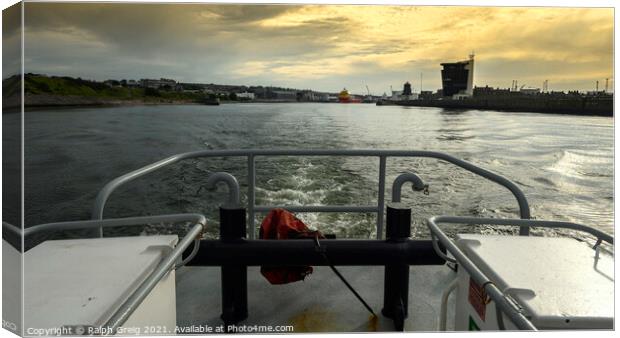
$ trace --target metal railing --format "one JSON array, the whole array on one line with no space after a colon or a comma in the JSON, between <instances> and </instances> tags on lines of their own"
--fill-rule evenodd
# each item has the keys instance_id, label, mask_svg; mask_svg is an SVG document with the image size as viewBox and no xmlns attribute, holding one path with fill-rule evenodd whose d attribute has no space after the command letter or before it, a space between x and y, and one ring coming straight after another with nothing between
<instances>
[{"instance_id":1,"label":"metal railing","mask_svg":"<svg viewBox=\"0 0 620 338\"><path fill-rule=\"evenodd\" d=\"M3 221L3 229L6 230L19 238L21 238L24 234L22 230L18 227L10 223Z\"/></svg>"},{"instance_id":2,"label":"metal railing","mask_svg":"<svg viewBox=\"0 0 620 338\"><path fill-rule=\"evenodd\" d=\"M336 212L377 213L376 225L377 239L383 239L383 230L385 203L385 193L386 165L388 157L411 157L434 158L448 162L483 177L508 189L516 199L519 206L520 217L524 219L530 219L530 210L526 197L518 186L503 176L477 166L471 163L441 152L408 150L207 150L178 154L148 165L116 178L105 185L100 191L96 198L92 215L92 219L103 219L105 205L111 194L120 186L135 179L177 162L188 159L218 157L245 157L247 161L248 189L247 195L248 223L250 240L256 238L255 214L269 211L275 208L284 208L293 212ZM360 206L356 205L350 206L343 205L333 206L298 206L276 205L256 205L256 157L278 157L280 156L311 156L374 157L379 159L379 171L377 205ZM231 190L231 196L239 196L238 185L233 175L226 173L216 173L220 178L211 180L211 184L215 184L218 179L226 182ZM528 235L530 229L526 226L521 226L520 235ZM103 236L103 229L100 229L100 236Z\"/></svg>"},{"instance_id":3,"label":"metal railing","mask_svg":"<svg viewBox=\"0 0 620 338\"><path fill-rule=\"evenodd\" d=\"M467 256L439 227L436 223L443 223L477 225L503 225L525 227L565 228L585 232L590 234L597 238L595 246L598 256L598 246L604 241L613 245L614 241L612 236L594 228L580 224L560 221L552 221L521 219L504 219L471 217L449 216L436 216L428 219L427 223L436 253L447 261L456 262L469 273L471 277L477 284L482 286L489 296L496 304L498 311L498 324L502 323L500 311L508 316L518 329L525 330L538 330L514 304L511 299L498 288L489 277L484 274ZM450 258L440 250L437 241L439 241L454 258Z\"/></svg>"}]
</instances>

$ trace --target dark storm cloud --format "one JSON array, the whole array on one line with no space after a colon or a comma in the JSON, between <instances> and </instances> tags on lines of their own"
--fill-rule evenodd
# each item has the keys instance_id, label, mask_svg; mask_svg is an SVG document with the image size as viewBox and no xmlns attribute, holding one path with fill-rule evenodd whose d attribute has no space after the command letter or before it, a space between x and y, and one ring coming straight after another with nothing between
<instances>
[{"instance_id":1,"label":"dark storm cloud","mask_svg":"<svg viewBox=\"0 0 620 338\"><path fill-rule=\"evenodd\" d=\"M346 18L332 18L309 21L293 27L282 28L261 26L258 22L298 9L298 6L223 5L103 4L68 4L28 3L26 8L27 68L34 72L80 74L100 79L114 77L169 76L186 80L226 80L226 75L240 63L253 58L284 58L316 53L329 48L323 38L327 34L337 34L345 31Z\"/></svg>"},{"instance_id":2,"label":"dark storm cloud","mask_svg":"<svg viewBox=\"0 0 620 338\"><path fill-rule=\"evenodd\" d=\"M2 56L2 75L3 79L21 73L21 55L20 51L21 41L21 4L16 4L3 11L2 32L3 43Z\"/></svg>"},{"instance_id":3,"label":"dark storm cloud","mask_svg":"<svg viewBox=\"0 0 620 338\"><path fill-rule=\"evenodd\" d=\"M218 21L231 24L239 24L244 25L265 19L274 17L280 15L297 8L297 6L277 5L266 6L260 5L244 5L240 6L236 5L210 5L207 7L199 5L200 9L215 14Z\"/></svg>"}]
</instances>

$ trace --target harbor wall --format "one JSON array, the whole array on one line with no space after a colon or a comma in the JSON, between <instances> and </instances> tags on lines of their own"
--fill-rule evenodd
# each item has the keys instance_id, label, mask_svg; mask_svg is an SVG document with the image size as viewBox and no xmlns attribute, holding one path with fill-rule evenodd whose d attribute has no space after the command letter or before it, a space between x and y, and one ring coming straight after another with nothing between
<instances>
[{"instance_id":1,"label":"harbor wall","mask_svg":"<svg viewBox=\"0 0 620 338\"><path fill-rule=\"evenodd\" d=\"M383 102L386 104L409 106L434 107L460 109L470 109L493 110L523 112L532 112L558 114L584 115L605 116L613 116L613 96L610 95L601 97L593 96L556 97L539 95L529 97L524 95L517 97L512 96L508 97L495 97L491 96L483 97L476 97L460 99L427 99L400 101L393 101Z\"/></svg>"}]
</instances>

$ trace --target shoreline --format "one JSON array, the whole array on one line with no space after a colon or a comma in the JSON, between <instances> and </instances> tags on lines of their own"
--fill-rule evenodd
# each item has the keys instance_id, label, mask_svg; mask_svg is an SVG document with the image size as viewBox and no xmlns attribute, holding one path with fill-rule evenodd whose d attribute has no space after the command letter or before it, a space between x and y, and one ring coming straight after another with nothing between
<instances>
[{"instance_id":1,"label":"shoreline","mask_svg":"<svg viewBox=\"0 0 620 338\"><path fill-rule=\"evenodd\" d=\"M210 105L192 100L181 100L159 99L155 98L146 100L142 99L137 99L131 100L96 97L91 97L67 95L50 95L46 94L38 95L30 95L26 94L24 101L24 106L25 110L36 110L54 108L86 108L132 106L178 105ZM302 102L285 100L241 100L237 101L220 101L220 105L231 104L270 103L306 103ZM3 98L3 110L8 110L19 109L21 106L21 99L14 97Z\"/></svg>"},{"instance_id":2,"label":"shoreline","mask_svg":"<svg viewBox=\"0 0 620 338\"><path fill-rule=\"evenodd\" d=\"M39 110L53 108L85 108L135 106L177 105L210 105L192 100L170 100L162 99L142 100L144 99L130 100L105 98L64 95L48 95L25 95L24 106L25 110ZM220 105L235 104L272 103L308 103L288 100L240 100L238 101L220 101ZM19 109L22 101L17 98L11 97L9 98L3 98L3 110L8 110ZM320 102L323 103L333 103L331 102Z\"/></svg>"},{"instance_id":3,"label":"shoreline","mask_svg":"<svg viewBox=\"0 0 620 338\"><path fill-rule=\"evenodd\" d=\"M91 97L67 95L50 95L45 94L41 95L25 95L24 100L24 109L39 109L65 107L65 108L74 107L103 107L126 106L149 105L166 105L189 104L200 104L190 100L173 100L155 99L151 100L137 99L119 99L96 97Z\"/></svg>"},{"instance_id":4,"label":"shoreline","mask_svg":"<svg viewBox=\"0 0 620 338\"><path fill-rule=\"evenodd\" d=\"M480 110L491 110L501 112L550 114L557 115L590 116L613 117L613 107L608 111L609 107L588 107L577 105L570 107L552 107L545 105L539 107L533 106L526 107L500 104L490 104L489 100L472 101L462 100L439 101L431 100L392 102L388 100L376 106L398 106L405 107L410 106L440 108L448 110L461 110L465 109ZM159 99L147 100L139 99L129 100L79 96L41 95L25 95L24 111L33 111L58 108L67 109L143 106L190 105L207 105L193 100L171 100ZM250 104L254 103L265 104L296 103L326 103L339 104L335 102L312 102L284 100L242 100L240 101L221 101L220 105L237 104ZM3 98L3 113L18 112L21 107L19 99L15 97Z\"/></svg>"}]
</instances>

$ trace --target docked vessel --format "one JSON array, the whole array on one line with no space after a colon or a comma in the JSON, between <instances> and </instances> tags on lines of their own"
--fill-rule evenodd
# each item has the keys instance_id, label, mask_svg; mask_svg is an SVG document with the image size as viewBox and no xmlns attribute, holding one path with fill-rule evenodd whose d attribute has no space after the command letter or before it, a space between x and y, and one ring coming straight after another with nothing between
<instances>
[{"instance_id":1,"label":"docked vessel","mask_svg":"<svg viewBox=\"0 0 620 338\"><path fill-rule=\"evenodd\" d=\"M112 334L135 335L238 332L247 333L387 331L612 329L614 320L613 237L594 228L569 222L532 220L527 198L518 186L506 178L468 162L440 152L404 150L211 150L178 154L123 175L107 183L96 197L91 220L43 224L21 230L3 222L5 232L28 238L38 233L74 229L96 229L99 238L51 240L42 243L24 253L24 321L16 323L17 331L51 335L44 329L61 328L65 334ZM247 160L247 201L242 203L239 183L232 174L224 172L213 173L204 182L207 189L223 183L228 189L228 196L220 207L220 239L201 238L205 228L211 226L201 214L160 215L113 219L104 218L105 205L115 190L131 181L178 162L194 158L242 157ZM377 196L375 205L256 205L256 158L285 156L354 157L378 158L379 167ZM506 188L515 199L519 209L519 219L437 216L427 220L430 239L411 238L411 206L401 203L402 188L410 185L413 192L429 193L430 184L413 172L403 172L392 182L390 203L385 200L387 159L396 158L429 158L447 162ZM291 212L376 213L376 239L359 240L322 238L287 240L257 239L256 215L283 207ZM104 237L104 230L111 227L144 225L153 223L186 224L185 236L165 235L130 237ZM313 265L316 270L301 283L271 285L260 273L260 266L292 267L301 265ZM450 238L442 226L446 224L480 225L519 229L515 235L488 235L463 230ZM530 227L568 229L584 233L589 237L579 241L572 238L531 236ZM3 257L18 258L17 250L3 242ZM6 309L11 313L22 309L14 306Z\"/></svg>"},{"instance_id":2,"label":"docked vessel","mask_svg":"<svg viewBox=\"0 0 620 338\"><path fill-rule=\"evenodd\" d=\"M339 103L360 103L363 101L362 100L350 94L346 88L342 88L344 89L339 93L338 98Z\"/></svg>"}]
</instances>

